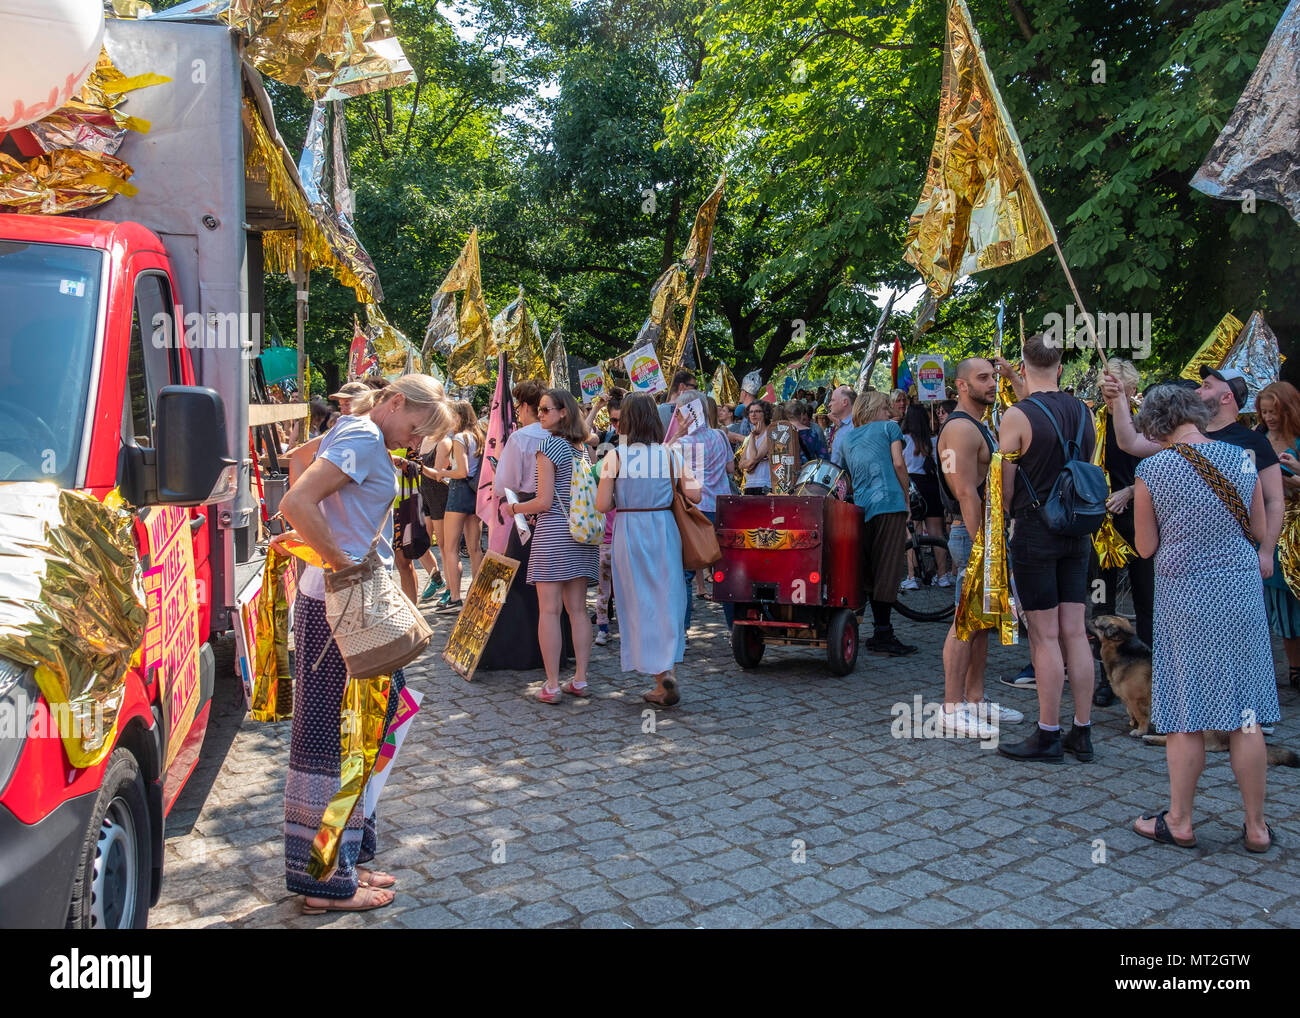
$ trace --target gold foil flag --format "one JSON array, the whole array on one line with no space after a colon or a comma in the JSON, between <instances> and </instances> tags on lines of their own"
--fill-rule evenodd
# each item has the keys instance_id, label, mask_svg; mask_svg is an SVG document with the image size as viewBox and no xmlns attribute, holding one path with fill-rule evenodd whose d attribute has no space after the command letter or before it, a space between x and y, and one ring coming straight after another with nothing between
<instances>
[{"instance_id":1,"label":"gold foil flag","mask_svg":"<svg viewBox=\"0 0 1300 1018\"><path fill-rule=\"evenodd\" d=\"M948 7L938 126L922 195L909 221L904 259L918 269L935 299L949 295L956 281L970 273L1022 260L1056 241L1054 230L1036 191L1021 145L993 80L964 0L952 0Z\"/></svg>"},{"instance_id":2,"label":"gold foil flag","mask_svg":"<svg viewBox=\"0 0 1300 1018\"><path fill-rule=\"evenodd\" d=\"M678 314L685 306L687 299L686 274L680 263L674 263L660 275L652 287L650 313L639 331L632 348L636 349L651 343L661 363L668 369L672 362L666 359L679 349L685 322L678 322Z\"/></svg>"},{"instance_id":3,"label":"gold foil flag","mask_svg":"<svg viewBox=\"0 0 1300 1018\"><path fill-rule=\"evenodd\" d=\"M437 292L441 293L466 292L462 300L457 343L447 356L447 374L450 381L459 386L470 386L490 383L492 377L487 365L488 359L497 353L492 334L492 325L482 296L477 227L471 233L461 253Z\"/></svg>"},{"instance_id":4,"label":"gold foil flag","mask_svg":"<svg viewBox=\"0 0 1300 1018\"><path fill-rule=\"evenodd\" d=\"M557 324L546 346L545 359L549 373L550 386L571 391L573 387L570 374L567 353L560 328Z\"/></svg>"},{"instance_id":5,"label":"gold foil flag","mask_svg":"<svg viewBox=\"0 0 1300 1018\"><path fill-rule=\"evenodd\" d=\"M1197 381L1201 379L1200 368L1204 363L1216 368L1221 365L1237 336L1243 327L1242 322L1229 312L1224 316L1181 372L1181 377Z\"/></svg>"},{"instance_id":6,"label":"gold foil flag","mask_svg":"<svg viewBox=\"0 0 1300 1018\"><path fill-rule=\"evenodd\" d=\"M709 275L713 250L713 235L719 208L726 181L726 175L724 171L720 176L713 190L699 209L689 240L680 260L682 265L694 271L698 282Z\"/></svg>"},{"instance_id":7,"label":"gold foil flag","mask_svg":"<svg viewBox=\"0 0 1300 1018\"><path fill-rule=\"evenodd\" d=\"M138 570L138 556L133 537L134 517L114 498L101 503L89 495L43 483L27 482L0 485L0 655L34 671L35 680L48 704L72 768L96 766L113 748L126 675L143 643L148 616Z\"/></svg>"},{"instance_id":8,"label":"gold foil flag","mask_svg":"<svg viewBox=\"0 0 1300 1018\"><path fill-rule=\"evenodd\" d=\"M740 396L739 386L729 367L724 363L719 363L712 380L712 393L717 403L733 405L739 402Z\"/></svg>"},{"instance_id":9,"label":"gold foil flag","mask_svg":"<svg viewBox=\"0 0 1300 1018\"><path fill-rule=\"evenodd\" d=\"M386 379L391 381L404 374L424 371L423 357L406 336L389 323L378 305L366 304L366 311L368 326L367 334L377 359L379 372Z\"/></svg>"},{"instance_id":10,"label":"gold foil flag","mask_svg":"<svg viewBox=\"0 0 1300 1018\"><path fill-rule=\"evenodd\" d=\"M1136 553L1115 527L1113 515L1108 512L1100 529L1094 534L1093 542L1102 569L1121 569ZM1105 460L1105 452L1110 413L1108 405L1103 403L1095 413L1095 447L1092 462L1107 472L1108 482L1109 478Z\"/></svg>"},{"instance_id":11,"label":"gold foil flag","mask_svg":"<svg viewBox=\"0 0 1300 1018\"><path fill-rule=\"evenodd\" d=\"M515 300L496 316L492 323L493 349L507 354L512 369L511 374L514 381L535 380L549 384L550 374L543 353L539 328L525 301L523 287L520 286Z\"/></svg>"}]
</instances>

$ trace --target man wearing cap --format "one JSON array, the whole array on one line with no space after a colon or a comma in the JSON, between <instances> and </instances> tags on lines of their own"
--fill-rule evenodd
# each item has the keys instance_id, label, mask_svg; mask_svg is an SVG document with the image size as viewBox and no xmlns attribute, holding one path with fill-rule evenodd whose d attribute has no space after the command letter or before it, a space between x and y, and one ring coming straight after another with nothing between
<instances>
[{"instance_id":1,"label":"man wearing cap","mask_svg":"<svg viewBox=\"0 0 1300 1018\"><path fill-rule=\"evenodd\" d=\"M1238 416L1250 398L1245 375L1234 369L1201 365L1202 382L1198 393L1213 415L1204 433L1209 438L1242 447L1250 468L1258 473L1265 502L1266 528L1261 547L1271 549L1276 547L1283 523L1283 492L1281 470L1278 458L1266 436L1239 423ZM1161 450L1160 446L1137 434L1129 414L1116 409L1126 397L1122 385L1107 372L1103 377L1102 394L1111 408L1116 437L1121 449L1142 459Z\"/></svg>"},{"instance_id":2,"label":"man wearing cap","mask_svg":"<svg viewBox=\"0 0 1300 1018\"><path fill-rule=\"evenodd\" d=\"M341 387L339 391L329 395L329 399L337 402L343 415L350 415L351 402L358 397L366 394L371 391L365 383L358 381L350 381Z\"/></svg>"}]
</instances>

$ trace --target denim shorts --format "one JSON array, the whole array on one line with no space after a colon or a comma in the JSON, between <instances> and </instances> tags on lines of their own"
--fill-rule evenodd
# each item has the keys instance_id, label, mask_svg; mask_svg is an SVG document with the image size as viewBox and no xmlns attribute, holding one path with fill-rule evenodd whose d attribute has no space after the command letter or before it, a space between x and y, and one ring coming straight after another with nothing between
<instances>
[{"instance_id":1,"label":"denim shorts","mask_svg":"<svg viewBox=\"0 0 1300 1018\"><path fill-rule=\"evenodd\" d=\"M963 583L973 546L973 542L963 523L956 521L950 527L948 539L948 549L956 570L955 601L959 606Z\"/></svg>"},{"instance_id":2,"label":"denim shorts","mask_svg":"<svg viewBox=\"0 0 1300 1018\"><path fill-rule=\"evenodd\" d=\"M453 479L449 486L446 508L447 513L472 514L476 511L477 494L476 489L476 480L464 479Z\"/></svg>"}]
</instances>

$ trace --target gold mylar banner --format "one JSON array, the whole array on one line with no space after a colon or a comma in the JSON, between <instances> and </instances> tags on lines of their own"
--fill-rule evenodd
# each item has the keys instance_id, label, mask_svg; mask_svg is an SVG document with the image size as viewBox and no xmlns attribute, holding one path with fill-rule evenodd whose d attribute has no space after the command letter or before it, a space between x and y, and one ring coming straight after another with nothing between
<instances>
[{"instance_id":1,"label":"gold mylar banner","mask_svg":"<svg viewBox=\"0 0 1300 1018\"><path fill-rule=\"evenodd\" d=\"M289 608L285 582L285 572L290 566L291 558L271 546L266 555L260 596L258 600L255 623L254 673L255 677L250 713L253 720L264 722L278 722L292 717L293 695L293 680L290 667L288 642L289 632L288 616Z\"/></svg>"},{"instance_id":2,"label":"gold mylar banner","mask_svg":"<svg viewBox=\"0 0 1300 1018\"><path fill-rule=\"evenodd\" d=\"M712 380L711 386L715 400L720 404L734 405L740 401L740 388L732 372L725 363L719 363Z\"/></svg>"},{"instance_id":3,"label":"gold mylar banner","mask_svg":"<svg viewBox=\"0 0 1300 1018\"><path fill-rule=\"evenodd\" d=\"M964 0L952 0L948 6L938 125L922 195L909 221L904 259L920 271L933 298L948 296L957 280L976 271L1009 264L1032 255L1055 241L1055 232L1040 200L1017 135L994 82Z\"/></svg>"},{"instance_id":4,"label":"gold mylar banner","mask_svg":"<svg viewBox=\"0 0 1300 1018\"><path fill-rule=\"evenodd\" d=\"M506 354L511 366L511 376L514 381L536 380L545 384L550 383L550 372L543 354L539 328L526 303L523 287L519 286L517 298L494 318L492 324L493 353L501 352Z\"/></svg>"},{"instance_id":5,"label":"gold mylar banner","mask_svg":"<svg viewBox=\"0 0 1300 1018\"><path fill-rule=\"evenodd\" d=\"M520 564L517 560L487 549L484 554L480 569L466 595L464 607L458 616L442 655L443 659L466 681L471 681Z\"/></svg>"},{"instance_id":6,"label":"gold mylar banner","mask_svg":"<svg viewBox=\"0 0 1300 1018\"><path fill-rule=\"evenodd\" d=\"M1201 380L1200 369L1202 365L1209 365L1216 368L1220 366L1243 327L1243 323L1230 313L1225 314L1181 372L1181 377L1197 381Z\"/></svg>"},{"instance_id":7,"label":"gold mylar banner","mask_svg":"<svg viewBox=\"0 0 1300 1018\"><path fill-rule=\"evenodd\" d=\"M323 882L329 880L336 870L341 837L353 812L361 802L365 786L371 775L385 732L391 675L384 675L367 679L347 679L340 717L340 788L331 798L311 847L307 871L312 878Z\"/></svg>"},{"instance_id":8,"label":"gold mylar banner","mask_svg":"<svg viewBox=\"0 0 1300 1018\"><path fill-rule=\"evenodd\" d=\"M366 310L368 326L367 333L377 359L379 371L385 379L391 381L404 374L424 371L424 362L421 354L404 334L391 325L377 305L367 304Z\"/></svg>"},{"instance_id":9,"label":"gold mylar banner","mask_svg":"<svg viewBox=\"0 0 1300 1018\"><path fill-rule=\"evenodd\" d=\"M557 324L545 348L545 359L549 375L550 387L573 391L573 384L571 378L567 354L560 328Z\"/></svg>"},{"instance_id":10,"label":"gold mylar banner","mask_svg":"<svg viewBox=\"0 0 1300 1018\"><path fill-rule=\"evenodd\" d=\"M134 519L115 492L102 503L90 495L35 482L0 484L0 655L35 670L35 679L48 704L72 768L86 768L98 764L113 747L127 673L143 643L148 615L139 577L137 551L133 537Z\"/></svg>"},{"instance_id":11,"label":"gold mylar banner","mask_svg":"<svg viewBox=\"0 0 1300 1018\"><path fill-rule=\"evenodd\" d=\"M974 541L955 618L956 633L959 639L967 642L975 632L988 629L997 629L1002 645L1018 644L1018 619L1010 593L1002 497L1002 466L1005 456L996 451L991 457L986 491L984 525ZM986 535L988 552L986 556Z\"/></svg>"},{"instance_id":12,"label":"gold mylar banner","mask_svg":"<svg viewBox=\"0 0 1300 1018\"><path fill-rule=\"evenodd\" d=\"M217 18L249 37L245 58L260 72L283 83L300 87L312 99L333 100L411 84L416 78L383 4L369 0L199 0L154 16L166 20L199 20Z\"/></svg>"},{"instance_id":13,"label":"gold mylar banner","mask_svg":"<svg viewBox=\"0 0 1300 1018\"><path fill-rule=\"evenodd\" d=\"M717 530L719 546L739 549L768 551L805 549L819 546L821 542L820 532L816 530L795 529L753 528L732 529L728 528Z\"/></svg>"},{"instance_id":14,"label":"gold mylar banner","mask_svg":"<svg viewBox=\"0 0 1300 1018\"><path fill-rule=\"evenodd\" d=\"M657 356L664 367L669 370L672 363L669 359L678 348L683 324L677 321L678 312L684 308L688 297L685 271L679 263L674 263L656 280L651 291L651 309L630 349L637 349L647 344L653 344Z\"/></svg>"},{"instance_id":15,"label":"gold mylar banner","mask_svg":"<svg viewBox=\"0 0 1300 1018\"><path fill-rule=\"evenodd\" d=\"M461 308L458 341L447 356L447 374L450 381L459 386L487 385L493 378L487 366L488 359L497 353L492 334L492 326L482 294L477 228L474 228L455 263L439 288L438 293L465 292Z\"/></svg>"},{"instance_id":16,"label":"gold mylar banner","mask_svg":"<svg viewBox=\"0 0 1300 1018\"><path fill-rule=\"evenodd\" d=\"M713 235L717 216L726 181L725 170L720 176L713 190L698 211L690 237L680 260L683 265L695 272L697 280L709 276L713 251Z\"/></svg>"}]
</instances>

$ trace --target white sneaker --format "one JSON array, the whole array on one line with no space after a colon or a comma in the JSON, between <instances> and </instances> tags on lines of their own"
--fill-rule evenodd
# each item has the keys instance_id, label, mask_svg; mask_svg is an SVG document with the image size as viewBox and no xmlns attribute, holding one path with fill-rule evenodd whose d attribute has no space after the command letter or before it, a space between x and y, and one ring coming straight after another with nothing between
<instances>
[{"instance_id":1,"label":"white sneaker","mask_svg":"<svg viewBox=\"0 0 1300 1018\"><path fill-rule=\"evenodd\" d=\"M607 629L602 628L597 631L594 642L596 646L603 646L607 645L609 638L609 634Z\"/></svg>"},{"instance_id":2,"label":"white sneaker","mask_svg":"<svg viewBox=\"0 0 1300 1018\"><path fill-rule=\"evenodd\" d=\"M960 703L952 713L941 709L941 717L944 735L948 737L969 738L984 740L995 738L998 734L998 727L980 719L974 711L970 709L973 705Z\"/></svg>"},{"instance_id":3,"label":"white sneaker","mask_svg":"<svg viewBox=\"0 0 1300 1018\"><path fill-rule=\"evenodd\" d=\"M953 577L949 574L945 574L939 578L937 584L939 587L950 588L954 585Z\"/></svg>"},{"instance_id":4,"label":"white sneaker","mask_svg":"<svg viewBox=\"0 0 1300 1018\"><path fill-rule=\"evenodd\" d=\"M914 577L908 577L900 585L900 590L914 591L920 589L920 584Z\"/></svg>"},{"instance_id":5,"label":"white sneaker","mask_svg":"<svg viewBox=\"0 0 1300 1018\"><path fill-rule=\"evenodd\" d=\"M997 724L1016 724L1024 721L1024 714L1019 711L994 702L983 701L983 707L990 722ZM978 709L976 704L971 704L972 707Z\"/></svg>"}]
</instances>

